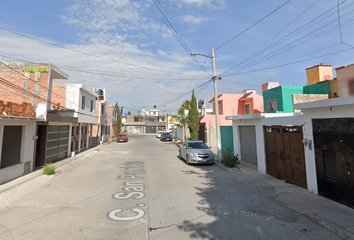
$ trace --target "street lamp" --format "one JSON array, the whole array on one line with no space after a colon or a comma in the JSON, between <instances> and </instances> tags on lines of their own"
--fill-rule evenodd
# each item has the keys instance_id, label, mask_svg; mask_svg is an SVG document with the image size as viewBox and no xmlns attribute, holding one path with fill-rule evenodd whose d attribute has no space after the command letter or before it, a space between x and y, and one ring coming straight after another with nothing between
<instances>
[{"instance_id":1,"label":"street lamp","mask_svg":"<svg viewBox=\"0 0 354 240\"><path fill-rule=\"evenodd\" d=\"M217 90L217 86L216 79L217 81L215 66L215 60L214 49L212 49L212 55L211 57L209 56L197 53L191 53L191 55L198 55L213 59L212 60L213 72L214 90L215 109L215 114L216 128L216 132L217 150L217 160L220 160L221 146L220 128L219 119L218 99Z\"/></svg>"}]
</instances>

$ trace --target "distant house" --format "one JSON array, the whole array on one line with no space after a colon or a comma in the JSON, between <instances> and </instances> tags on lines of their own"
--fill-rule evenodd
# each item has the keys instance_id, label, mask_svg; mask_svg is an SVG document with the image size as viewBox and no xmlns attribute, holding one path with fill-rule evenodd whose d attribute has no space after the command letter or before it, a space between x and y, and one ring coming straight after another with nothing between
<instances>
[{"instance_id":1,"label":"distant house","mask_svg":"<svg viewBox=\"0 0 354 240\"><path fill-rule=\"evenodd\" d=\"M354 94L354 64L353 64L346 66L342 66L335 69L336 71L337 76L338 94L340 96L353 96Z\"/></svg>"},{"instance_id":2,"label":"distant house","mask_svg":"<svg viewBox=\"0 0 354 240\"><path fill-rule=\"evenodd\" d=\"M95 124L92 128L92 144L95 145L106 142L111 140L115 134L116 124L116 120L113 119L114 113L113 106L109 104L106 98L106 89L94 89L93 92L97 95L96 99ZM115 122L115 128L114 125L114 120Z\"/></svg>"},{"instance_id":3,"label":"distant house","mask_svg":"<svg viewBox=\"0 0 354 240\"><path fill-rule=\"evenodd\" d=\"M220 94L218 97L219 121L221 128L221 133L224 132L226 133L230 131L230 126L232 126L232 122L225 119L226 116L235 115L240 115L258 113L263 112L263 98L261 95L257 94L255 90L245 89L242 94ZM200 127L199 134L199 138L209 144L208 145L212 147L216 147L216 134L215 111L216 106L214 97L208 102L213 104L213 115L207 115L199 117ZM225 149L226 144L226 140L221 139L222 149ZM224 129L222 127L229 127Z\"/></svg>"},{"instance_id":4,"label":"distant house","mask_svg":"<svg viewBox=\"0 0 354 240\"><path fill-rule=\"evenodd\" d=\"M322 100L339 96L338 93L337 80L333 78L332 69L332 65L317 65L306 69L307 73L307 78L308 86L290 86L292 85L279 86L279 83L266 83L262 85L264 110L265 113L290 113L294 112L293 105L298 103Z\"/></svg>"},{"instance_id":5,"label":"distant house","mask_svg":"<svg viewBox=\"0 0 354 240\"><path fill-rule=\"evenodd\" d=\"M157 109L155 105L154 108L150 110L147 110L143 109L138 111L138 115L129 115L123 116L123 121L122 119L123 127L123 131L128 133L139 134L154 134L158 132L159 131L166 131L167 120L166 116L161 114L161 110Z\"/></svg>"}]
</instances>

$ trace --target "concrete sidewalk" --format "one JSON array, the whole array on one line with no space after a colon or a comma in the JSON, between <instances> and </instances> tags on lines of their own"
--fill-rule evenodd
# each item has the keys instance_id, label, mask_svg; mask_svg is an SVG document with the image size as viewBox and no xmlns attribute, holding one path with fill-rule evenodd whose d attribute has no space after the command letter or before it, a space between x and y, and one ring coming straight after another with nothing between
<instances>
[{"instance_id":1,"label":"concrete sidewalk","mask_svg":"<svg viewBox=\"0 0 354 240\"><path fill-rule=\"evenodd\" d=\"M345 239L354 239L354 209L348 207L315 194L297 186L290 184L266 174L263 174L255 170L241 164L236 168L231 169L226 167L217 161L216 165L243 182L253 188L272 198L287 207L329 230L341 237Z\"/></svg>"}]
</instances>

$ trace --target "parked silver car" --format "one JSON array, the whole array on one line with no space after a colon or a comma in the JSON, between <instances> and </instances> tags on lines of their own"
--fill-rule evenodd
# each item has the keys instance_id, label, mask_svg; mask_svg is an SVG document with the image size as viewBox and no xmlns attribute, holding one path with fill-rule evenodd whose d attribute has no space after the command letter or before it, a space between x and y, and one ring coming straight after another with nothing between
<instances>
[{"instance_id":1,"label":"parked silver car","mask_svg":"<svg viewBox=\"0 0 354 240\"><path fill-rule=\"evenodd\" d=\"M213 164L215 160L215 156L214 154L206 144L202 141L192 141L188 140L183 142L180 146L179 152L179 156L181 159L185 159L187 164L203 164L207 163L209 164Z\"/></svg>"}]
</instances>

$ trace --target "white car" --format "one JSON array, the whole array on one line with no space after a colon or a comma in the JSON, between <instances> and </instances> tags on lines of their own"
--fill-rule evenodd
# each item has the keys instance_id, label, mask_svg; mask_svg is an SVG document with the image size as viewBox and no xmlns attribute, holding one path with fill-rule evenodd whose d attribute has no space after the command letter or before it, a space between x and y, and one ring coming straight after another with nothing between
<instances>
[{"instance_id":1,"label":"white car","mask_svg":"<svg viewBox=\"0 0 354 240\"><path fill-rule=\"evenodd\" d=\"M191 141L187 140L182 143L179 150L179 156L181 159L185 159L185 160L188 165L191 164L213 164L215 160L215 156L214 154L206 144L202 141Z\"/></svg>"},{"instance_id":2,"label":"white car","mask_svg":"<svg viewBox=\"0 0 354 240\"><path fill-rule=\"evenodd\" d=\"M157 132L156 138L160 138L162 133L165 131L158 131L158 134Z\"/></svg>"}]
</instances>

